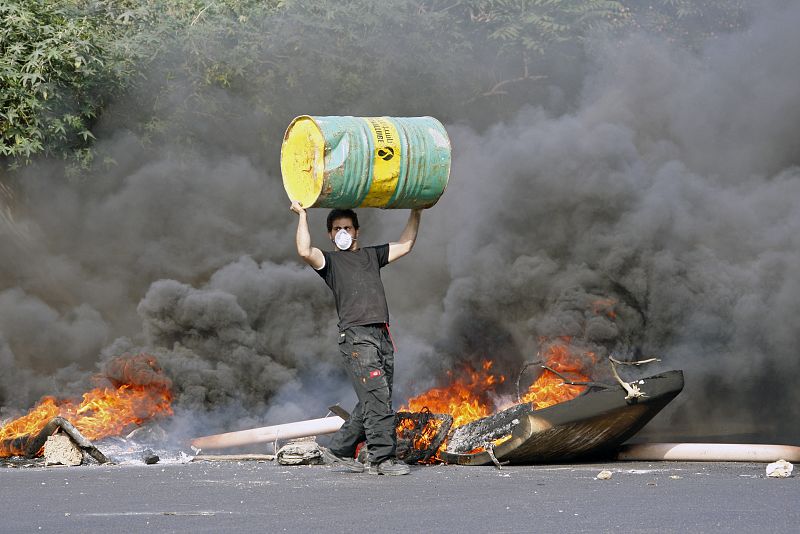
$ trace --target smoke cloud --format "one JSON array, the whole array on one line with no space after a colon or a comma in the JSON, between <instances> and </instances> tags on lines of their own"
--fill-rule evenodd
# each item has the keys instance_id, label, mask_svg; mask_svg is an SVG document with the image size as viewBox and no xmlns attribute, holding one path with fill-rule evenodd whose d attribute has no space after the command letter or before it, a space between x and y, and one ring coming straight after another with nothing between
<instances>
[{"instance_id":1,"label":"smoke cloud","mask_svg":"<svg viewBox=\"0 0 800 534\"><path fill-rule=\"evenodd\" d=\"M652 34L596 39L587 44L588 61L574 64L578 98L569 106L533 102L510 119L479 130L457 121L447 126L455 152L449 188L438 205L425 212L415 252L383 271L397 345L396 403L437 383L447 370L465 361L494 360L499 370L513 374L540 350L542 339L565 336L603 358L611 353L662 358L661 368L683 368L688 387L651 426L655 431L754 436L759 439L797 439L797 431L780 425L800 416L800 395L784 379L800 372L796 349L800 342L800 213L794 205L800 196L797 141L800 122L800 7L779 1L763 5L745 30L712 39L691 51ZM117 163L107 174L75 185L42 163L20 180L25 209L3 225L0 304L0 401L6 410L29 407L42 394L73 394L94 368L122 353L152 352L175 385L177 419L188 433L321 416L330 403L353 401L334 346L336 318L331 295L317 275L297 261L294 250L295 216L289 213L277 166L260 158L218 150L232 142L229 132L197 129L207 148L142 147L133 136L109 122L104 143ZM406 213L362 211L362 240L375 244L398 238ZM304 113L387 114L362 102L305 102ZM325 248L324 213L310 213L314 244ZM391 111L399 115L436 114L436 106L419 111L410 97ZM776 415L762 413L766 398Z\"/></svg>"}]
</instances>

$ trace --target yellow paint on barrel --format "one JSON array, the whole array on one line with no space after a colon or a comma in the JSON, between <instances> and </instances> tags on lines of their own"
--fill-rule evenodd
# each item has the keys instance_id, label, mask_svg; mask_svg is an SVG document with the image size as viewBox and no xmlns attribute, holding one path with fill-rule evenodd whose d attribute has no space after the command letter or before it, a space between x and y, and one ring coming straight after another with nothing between
<instances>
[{"instance_id":1,"label":"yellow paint on barrel","mask_svg":"<svg viewBox=\"0 0 800 534\"><path fill-rule=\"evenodd\" d=\"M325 139L319 127L311 117L301 116L296 119L286 132L282 149L281 166L284 185L290 200L297 200L305 207L313 206L321 192L324 178L324 163Z\"/></svg>"},{"instance_id":2,"label":"yellow paint on barrel","mask_svg":"<svg viewBox=\"0 0 800 534\"><path fill-rule=\"evenodd\" d=\"M360 205L362 207L384 207L392 197L397 187L400 172L401 152L400 138L395 125L385 117L370 117L366 119L373 136L374 145L372 182L366 196Z\"/></svg>"},{"instance_id":3,"label":"yellow paint on barrel","mask_svg":"<svg viewBox=\"0 0 800 534\"><path fill-rule=\"evenodd\" d=\"M363 117L341 116L300 116L293 120L286 132L281 150L281 167L284 186L290 199L300 201L304 207L351 208L362 207L397 208L427 208L433 206L444 192L449 179L451 148L447 134L440 122L431 117Z\"/></svg>"}]
</instances>

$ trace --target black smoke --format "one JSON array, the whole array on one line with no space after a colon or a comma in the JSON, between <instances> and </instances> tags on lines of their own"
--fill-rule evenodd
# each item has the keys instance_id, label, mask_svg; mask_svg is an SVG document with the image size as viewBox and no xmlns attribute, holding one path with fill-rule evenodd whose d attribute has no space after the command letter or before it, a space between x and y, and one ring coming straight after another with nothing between
<instances>
[{"instance_id":1,"label":"black smoke","mask_svg":"<svg viewBox=\"0 0 800 534\"><path fill-rule=\"evenodd\" d=\"M533 101L510 118L481 129L453 119L447 126L454 153L450 186L438 205L424 213L420 236L412 255L384 270L397 349L397 400L435 384L459 362L492 359L507 373L536 356L543 339L566 335L598 353L662 358L661 368L682 368L688 387L654 427L683 434L745 434L760 439L793 439L797 432L780 424L798 417L798 395L786 378L798 373L800 294L800 213L794 206L800 192L797 143L800 110L799 7L775 1L764 5L744 29L709 39L691 49L649 33L597 38L587 43L587 60L558 68L579 82L567 89L550 87L549 94L577 95L570 104ZM75 394L101 362L123 353L151 352L174 382L177 414L193 416L190 433L321 416L329 403L351 399L334 344L336 319L331 296L319 277L298 262L294 252L295 217L288 210L275 158L248 157L257 123L242 124L244 148L232 155L219 147L235 146L236 123L221 131L197 125L195 146L145 147L110 119L102 143L117 165L83 183L66 182L55 166L42 163L20 180L20 210L3 225L0 303L0 401L7 411L28 407L43 394ZM317 87L308 101L296 90L288 101L286 124L294 112L379 115L388 113L373 101L326 101ZM406 213L362 211L362 239L378 244L400 236ZM392 115L438 114L435 98L419 109L405 77L403 100L392 99ZM315 244L325 248L323 213L310 214ZM220 95L226 106L243 106ZM763 414L766 402L776 415Z\"/></svg>"}]
</instances>

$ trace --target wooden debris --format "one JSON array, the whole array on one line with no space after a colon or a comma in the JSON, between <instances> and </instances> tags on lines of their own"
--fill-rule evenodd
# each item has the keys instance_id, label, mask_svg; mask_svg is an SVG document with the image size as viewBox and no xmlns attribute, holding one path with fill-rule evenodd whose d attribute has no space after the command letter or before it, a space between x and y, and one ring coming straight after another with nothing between
<instances>
[{"instance_id":1,"label":"wooden debris","mask_svg":"<svg viewBox=\"0 0 800 534\"><path fill-rule=\"evenodd\" d=\"M100 451L87 439L68 421L61 417L55 417L43 428L37 436L29 441L26 447L25 454L26 458L35 458L46 442L48 437L54 434L60 430L67 434L81 450L89 455L100 463L109 463L108 458Z\"/></svg>"},{"instance_id":2,"label":"wooden debris","mask_svg":"<svg viewBox=\"0 0 800 534\"><path fill-rule=\"evenodd\" d=\"M272 461L275 459L275 455L271 454L240 454L238 455L198 455L192 458L190 462L209 461Z\"/></svg>"}]
</instances>

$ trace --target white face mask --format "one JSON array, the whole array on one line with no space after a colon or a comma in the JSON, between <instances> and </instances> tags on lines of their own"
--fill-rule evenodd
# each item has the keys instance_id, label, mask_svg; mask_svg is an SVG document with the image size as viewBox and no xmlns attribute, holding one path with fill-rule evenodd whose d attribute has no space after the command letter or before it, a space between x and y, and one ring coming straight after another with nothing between
<instances>
[{"instance_id":1,"label":"white face mask","mask_svg":"<svg viewBox=\"0 0 800 534\"><path fill-rule=\"evenodd\" d=\"M352 244L353 240L352 236L345 230L341 228L336 234L334 240L335 245L341 250L348 250Z\"/></svg>"}]
</instances>

